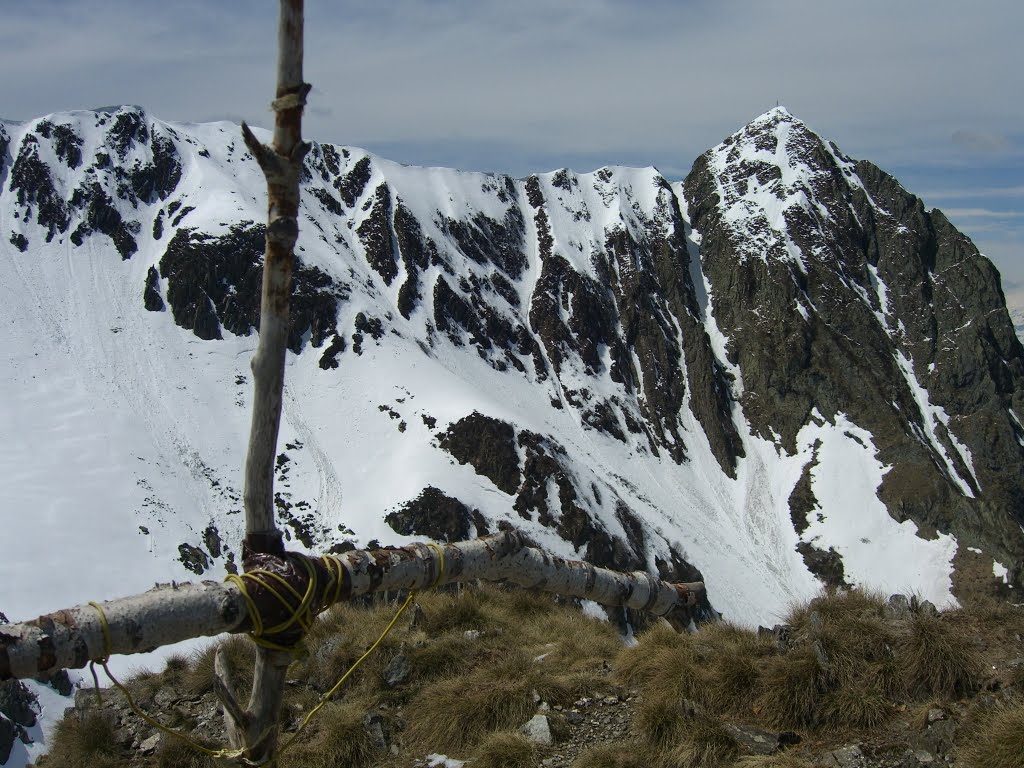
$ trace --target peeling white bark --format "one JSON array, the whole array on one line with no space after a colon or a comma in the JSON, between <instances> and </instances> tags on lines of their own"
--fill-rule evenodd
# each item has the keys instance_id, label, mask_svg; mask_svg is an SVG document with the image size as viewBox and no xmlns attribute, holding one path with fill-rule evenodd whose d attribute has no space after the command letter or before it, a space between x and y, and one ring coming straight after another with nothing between
<instances>
[{"instance_id":1,"label":"peeling white bark","mask_svg":"<svg viewBox=\"0 0 1024 768\"><path fill-rule=\"evenodd\" d=\"M346 575L339 602L373 592L404 589L424 589L455 582L480 580L508 582L609 605L628 607L664 616L683 611L703 594L704 584L671 584L642 572L626 574L555 556L525 544L519 533L509 531L467 542L431 546L415 544L400 548L349 552L336 557ZM102 604L111 633L110 654L139 653L194 637L248 631L251 626L243 598L234 583L205 582L167 586ZM106 653L98 611L88 604L44 616L30 622L0 626L0 679L37 677L65 668L80 668ZM266 623L274 624L285 616L265 616Z\"/></svg>"}]
</instances>

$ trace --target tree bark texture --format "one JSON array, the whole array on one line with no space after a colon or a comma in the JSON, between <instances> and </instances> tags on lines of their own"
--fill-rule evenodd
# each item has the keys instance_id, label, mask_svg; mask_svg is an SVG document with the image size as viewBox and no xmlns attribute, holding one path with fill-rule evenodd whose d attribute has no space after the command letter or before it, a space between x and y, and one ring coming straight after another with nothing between
<instances>
[{"instance_id":1,"label":"tree bark texture","mask_svg":"<svg viewBox=\"0 0 1024 768\"><path fill-rule=\"evenodd\" d=\"M274 522L273 475L282 405L294 252L298 235L299 187L303 159L310 146L301 140L301 117L310 85L303 83L303 0L280 0L277 79L276 97L272 106L276 114L272 146L262 145L244 122L242 128L245 143L264 173L268 188L268 218L261 300L259 338L252 364L254 387L253 413L245 468L244 501L246 520L246 537L244 551L283 554L281 533Z\"/></svg>"},{"instance_id":2,"label":"tree bark texture","mask_svg":"<svg viewBox=\"0 0 1024 768\"><path fill-rule=\"evenodd\" d=\"M605 605L628 607L675 619L674 624L688 625L688 609L705 589L703 583L671 584L643 572L620 573L556 556L528 545L519 532L508 531L471 541L441 545L412 544L404 547L354 551L331 557L345 575L339 590L332 574L337 571L320 559L306 559L316 569L318 609L332 601L343 602L358 596L386 590L423 589L455 582L482 580L507 582L589 600ZM197 584L162 585L143 594L102 603L111 634L110 648L106 649L98 611L89 605L59 611L25 623L0 626L0 679L46 676L62 668L80 668L106 654L135 654L191 638L249 631L253 625L239 587L231 583L204 582ZM298 555L289 554L287 559L266 557L262 567L275 567L301 588L306 576ZM257 591L250 592L267 625L282 621L288 613L274 599Z\"/></svg>"}]
</instances>

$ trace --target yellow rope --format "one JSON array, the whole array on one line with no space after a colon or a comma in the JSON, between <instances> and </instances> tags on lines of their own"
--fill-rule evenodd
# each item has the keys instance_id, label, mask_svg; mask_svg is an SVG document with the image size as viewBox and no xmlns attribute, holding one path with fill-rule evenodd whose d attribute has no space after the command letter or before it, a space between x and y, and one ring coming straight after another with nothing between
<instances>
[{"instance_id":1,"label":"yellow rope","mask_svg":"<svg viewBox=\"0 0 1024 768\"><path fill-rule=\"evenodd\" d=\"M430 586L431 589L436 586L443 578L445 574L446 566L444 551L443 547L432 542L428 542L427 546L433 549L437 554L439 562L438 573L434 581Z\"/></svg>"},{"instance_id":2,"label":"yellow rope","mask_svg":"<svg viewBox=\"0 0 1024 768\"><path fill-rule=\"evenodd\" d=\"M212 750L198 743L188 736L165 726L141 710L135 702L129 691L113 674L109 669L108 662L112 646L109 626L103 608L95 601L89 603L98 613L104 639L104 655L99 659L90 662L90 666L96 679L94 664L98 662L109 679L122 694L133 712L151 726L168 735L183 741L194 749L213 758L224 759L235 758L243 756L245 749L228 749Z\"/></svg>"},{"instance_id":3,"label":"yellow rope","mask_svg":"<svg viewBox=\"0 0 1024 768\"><path fill-rule=\"evenodd\" d=\"M250 635L255 643L268 649L290 651L294 649L266 639L263 635L277 635L298 624L304 636L309 630L315 617L327 607L340 600L344 578L344 568L339 559L328 556L319 558L330 574L334 583L325 590L325 595L333 586L331 599L323 601L322 605L314 605L317 588L317 571L308 559L300 558L309 578L306 593L300 594L283 576L263 569L228 575L225 580L236 585L247 607L252 627ZM217 759L229 759L244 756L245 749L209 749L182 733L168 728L141 710L135 702L129 691L110 671L108 664L112 646L110 629L102 606L95 602L89 602L98 614L104 639L104 655L89 663L99 696L99 686L94 664L98 662L110 680L125 698L132 711L149 725L166 734L183 741L195 750ZM312 719L341 687L353 672L379 647L416 596L417 591L411 591L388 625L374 643L363 653L309 712L295 732L277 751L273 761L294 743ZM264 627L263 617L248 590L247 581L262 587L275 597L290 614L288 619L271 627ZM445 577L446 565L443 547L433 543L428 543L438 556L438 573L430 587L436 586ZM299 604L295 607L270 581L276 582Z\"/></svg>"},{"instance_id":4,"label":"yellow rope","mask_svg":"<svg viewBox=\"0 0 1024 768\"><path fill-rule=\"evenodd\" d=\"M411 591L395 615L379 637L352 665L310 711L305 717L299 727L283 745L277 751L278 756L291 746L316 714L340 688L348 678L379 646L391 631L403 613L416 597L417 592Z\"/></svg>"},{"instance_id":5,"label":"yellow rope","mask_svg":"<svg viewBox=\"0 0 1024 768\"><path fill-rule=\"evenodd\" d=\"M307 573L308 579L306 592L301 594L291 586L285 578L276 573L262 569L251 570L241 575L235 574L228 575L225 580L235 584L238 588L246 604L253 627L249 634L257 644L268 649L289 651L294 648L265 639L263 635L275 635L285 632L296 624L300 626L303 634L309 631L314 619L321 611L323 607L314 605L317 588L316 569L308 559L301 558L301 562ZM248 590L248 581L267 590L290 614L288 619L271 627L264 627L262 616ZM342 575L340 569L336 578L335 596L340 595ZM287 591L298 605L288 599L272 584L271 580ZM333 576L334 570L325 563Z\"/></svg>"}]
</instances>

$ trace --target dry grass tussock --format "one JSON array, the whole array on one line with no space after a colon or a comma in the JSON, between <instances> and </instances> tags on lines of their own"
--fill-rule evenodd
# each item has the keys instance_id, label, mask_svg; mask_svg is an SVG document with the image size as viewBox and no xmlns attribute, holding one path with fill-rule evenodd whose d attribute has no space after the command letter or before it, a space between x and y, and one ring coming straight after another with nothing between
<instances>
[{"instance_id":1,"label":"dry grass tussock","mask_svg":"<svg viewBox=\"0 0 1024 768\"><path fill-rule=\"evenodd\" d=\"M974 712L969 728L969 733L964 736L957 752L957 764L965 768L1019 768L1024 762L1024 699L1013 702L982 708Z\"/></svg>"},{"instance_id":2,"label":"dry grass tussock","mask_svg":"<svg viewBox=\"0 0 1024 768\"><path fill-rule=\"evenodd\" d=\"M341 765L350 768L369 768L378 764L380 756L363 724L364 708L354 704L330 702L326 705L294 744L284 752L278 762L281 768L334 768Z\"/></svg>"},{"instance_id":3,"label":"dry grass tussock","mask_svg":"<svg viewBox=\"0 0 1024 768\"><path fill-rule=\"evenodd\" d=\"M633 690L631 735L585 751L574 761L576 768L803 768L815 764L804 747L769 757L743 757L726 723L800 732L806 744L849 744L937 706L943 707L981 688L981 652L987 659L1024 637L1024 611L993 603L935 615L923 612L895 616L880 596L857 591L827 593L789 612L787 633L763 635L723 621L692 634L678 634L663 622L653 622L628 649L612 624L589 619L569 603L542 593L491 586L467 587L418 595L419 610L409 612L279 761L282 768L343 766L392 768L437 751L471 762L477 768L517 768L538 765L546 753L527 744L516 730L537 711L537 700L570 707L577 698ZM400 603L381 599L368 604L338 606L319 619L290 671L283 704L284 738L379 636ZM87 712L67 718L58 728L52 754L41 767L207 768L210 762L181 743L166 738L155 754L143 757L113 742L118 725L111 719ZM213 648L188 658L173 657L162 672L139 674L128 683L142 705L166 722L198 739L209 737L196 718L174 705L156 711L155 693L171 688L185 701L212 701ZM1008 768L1024 749L1024 707L1009 704L978 709L963 730L958 758L966 767ZM251 685L253 650L247 638L231 638L223 646L242 697ZM382 748L367 725L371 715L383 724L390 745ZM572 731L563 718L551 713L556 739Z\"/></svg>"},{"instance_id":4,"label":"dry grass tussock","mask_svg":"<svg viewBox=\"0 0 1024 768\"><path fill-rule=\"evenodd\" d=\"M114 741L115 723L112 717L108 717L105 713L86 712L65 717L58 725L53 740L53 746L48 754L46 764L66 768L114 768L124 764Z\"/></svg>"},{"instance_id":5,"label":"dry grass tussock","mask_svg":"<svg viewBox=\"0 0 1024 768\"><path fill-rule=\"evenodd\" d=\"M651 768L652 760L648 750L641 742L634 740L625 740L596 746L582 752L573 763L573 768Z\"/></svg>"},{"instance_id":6,"label":"dry grass tussock","mask_svg":"<svg viewBox=\"0 0 1024 768\"><path fill-rule=\"evenodd\" d=\"M790 753L781 753L776 755L764 756L749 756L741 757L733 764L732 768L811 768L812 764L801 757Z\"/></svg>"},{"instance_id":7,"label":"dry grass tussock","mask_svg":"<svg viewBox=\"0 0 1024 768\"><path fill-rule=\"evenodd\" d=\"M534 768L537 764L537 748L521 734L513 732L497 732L487 735L475 750L471 764L476 768Z\"/></svg>"},{"instance_id":8,"label":"dry grass tussock","mask_svg":"<svg viewBox=\"0 0 1024 768\"><path fill-rule=\"evenodd\" d=\"M607 665L624 644L615 626L585 617L574 604L544 593L486 585L423 593L416 598L420 611L408 610L375 653L368 657L280 760L282 768L346 765L354 768L389 765L399 760L373 742L366 721L369 712L381 717L403 755L419 756L438 751L473 759L476 766L525 766L535 755L514 731L536 712L536 695L554 706L609 689ZM313 706L376 640L394 616L400 601L383 599L364 604L340 605L324 614L307 637L288 677L305 683L286 686L283 706L284 740ZM210 761L175 739L164 739L156 753L145 757L115 743L116 724L109 718L91 715L67 718L60 727L51 755L40 765L100 768L177 765L204 768ZM200 741L205 735L196 717L184 715L176 705L158 707L153 699L159 691L171 689L184 700L212 700L215 648L211 647L189 657L172 657L162 673L140 672L125 682L142 707L165 723ZM244 701L251 686L254 652L247 638L234 636L222 644L240 697ZM554 730L565 723L554 717Z\"/></svg>"}]
</instances>

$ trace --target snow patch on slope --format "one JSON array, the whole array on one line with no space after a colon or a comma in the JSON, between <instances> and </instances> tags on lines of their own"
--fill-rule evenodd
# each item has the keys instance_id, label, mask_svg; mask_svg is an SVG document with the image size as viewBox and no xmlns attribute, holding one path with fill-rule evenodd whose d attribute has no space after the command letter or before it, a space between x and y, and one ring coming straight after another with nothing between
<instances>
[{"instance_id":1,"label":"snow patch on slope","mask_svg":"<svg viewBox=\"0 0 1024 768\"><path fill-rule=\"evenodd\" d=\"M821 548L832 547L842 556L846 580L853 585L890 594L916 592L941 608L957 605L951 593L952 560L957 550L957 540L950 535L938 534L933 541L917 536L917 527L912 521L896 522L875 494L889 468L878 461L872 435L840 414L835 415L835 423L807 424L798 435L799 452L809 463L817 443L817 465L811 470L812 486L820 507L809 516L809 525L801 539Z\"/></svg>"},{"instance_id":2,"label":"snow patch on slope","mask_svg":"<svg viewBox=\"0 0 1024 768\"><path fill-rule=\"evenodd\" d=\"M578 410L551 408L552 389L585 387L598 398L623 394L604 367L595 377L568 358L563 373L540 386L533 376L498 371L476 353L424 328L430 290L445 269L433 263L423 274L424 301L407 321L393 310L401 275L388 286L366 262L355 230L378 185L387 184L394 206L400 199L451 266L453 280L488 277L496 267L461 258L443 220L481 215L501 222L516 202L529 213L523 182L482 174L399 166L354 148L342 148L341 176L366 157L372 174L352 209L333 215L306 189L303 222L299 244L302 263L317 266L352 292L339 308L338 334L349 336L359 312L387 319L392 330L379 340L366 339L362 354L346 352L338 369L320 370L317 351L289 354L281 446L288 446L290 500L308 502L325 530L323 544L347 538L358 544L408 542L385 523L384 516L432 485L481 511L489 522L523 526L540 543L563 555L581 554L549 528L514 512L511 497L437 447L437 433L474 410L555 440L566 448L566 469L579 489L601 488L591 508L610 535L626 536L614 508L620 498L636 513L650 547L648 567L674 548L704 572L714 604L731 619L753 624L779 618L791 602L812 595L818 586L797 553L787 502L808 457L784 455L772 442L754 437L734 406L746 453L733 480L724 474L687 402L677 416L687 438L687 463L654 457L632 436L627 444L581 425ZM15 437L0 448L0 469L9 479L1 508L18 511L9 527L19 546L0 563L0 582L14 586L0 606L12 620L193 576L176 560L180 543L199 544L207 525L215 522L225 542L238 542L242 532L240 484L250 405L248 366L256 335L204 341L172 323L168 312L146 312L140 299L148 268L159 263L173 226L158 239L151 234L157 204L121 209L141 224L137 252L127 261L112 253L107 236L93 234L80 248L59 237L44 246L37 227L0 208L0 233L24 225L34 247L23 255L0 239L0 323L7 328L1 350L11 375L1 382L3 432ZM666 189L655 169L605 168L589 174L549 173L539 179L558 252L584 275L594 275L592 252L604 249L608 230L621 227L640 239ZM169 201L195 207L179 225L218 235L241 221L263 219L262 181L233 126L168 124L150 123L173 137L183 175ZM715 354L742 393L741 371L726 358L727 340L716 326L695 238L689 244L698 305ZM539 266L532 215L524 215L527 266L515 284L520 306L497 300L494 309L524 325ZM37 564L80 555L97 564L72 581L56 569L40 584ZM106 141L90 112L72 116L90 149ZM800 169L786 167L782 183L798 185ZM915 583L909 569L897 581ZM792 191L793 205L807 200Z\"/></svg>"}]
</instances>

